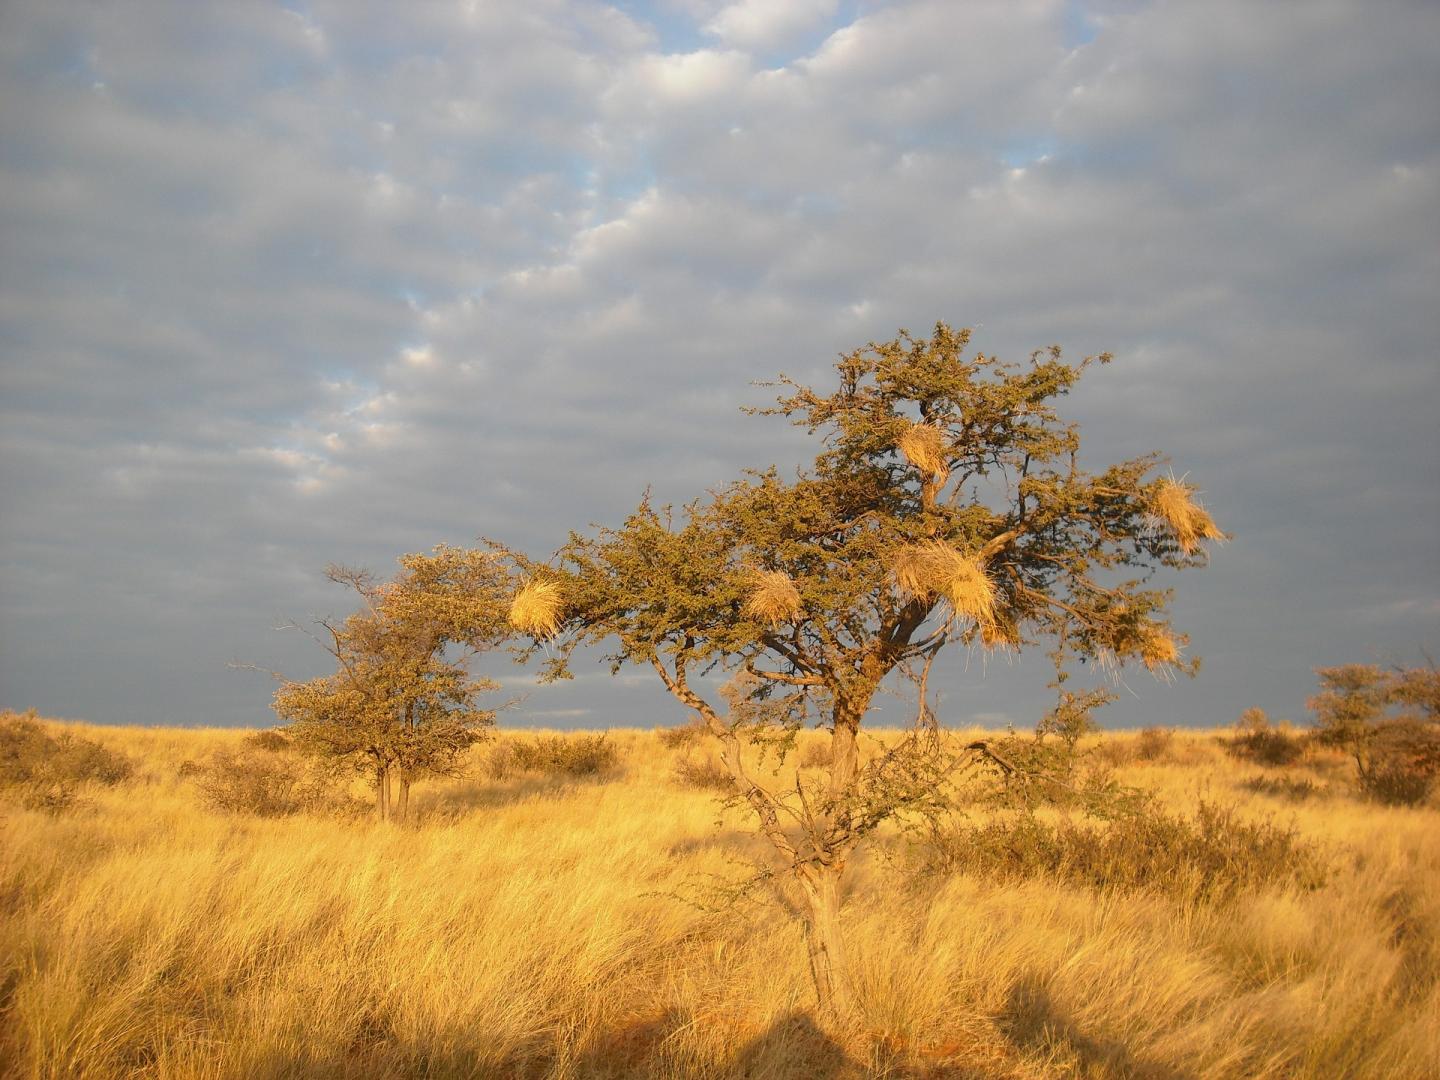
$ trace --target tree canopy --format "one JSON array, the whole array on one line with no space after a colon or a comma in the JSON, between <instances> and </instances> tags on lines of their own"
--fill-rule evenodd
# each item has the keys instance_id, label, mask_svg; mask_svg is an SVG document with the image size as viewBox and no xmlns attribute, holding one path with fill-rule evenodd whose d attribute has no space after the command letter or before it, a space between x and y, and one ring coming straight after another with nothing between
<instances>
[{"instance_id":1,"label":"tree canopy","mask_svg":"<svg viewBox=\"0 0 1440 1080\"><path fill-rule=\"evenodd\" d=\"M477 706L479 695L497 688L493 680L471 678L465 660L503 640L510 632L504 616L510 588L505 570L494 553L439 547L428 554L409 554L400 559L401 570L392 580L380 582L367 572L331 566L330 579L348 586L361 598L363 608L340 623L322 619L320 640L337 662L333 674L304 682L287 682L275 693L274 710L286 720L299 748L354 767L374 778L379 817L406 817L410 781L420 775L446 772L494 720L494 712Z\"/></svg>"}]
</instances>

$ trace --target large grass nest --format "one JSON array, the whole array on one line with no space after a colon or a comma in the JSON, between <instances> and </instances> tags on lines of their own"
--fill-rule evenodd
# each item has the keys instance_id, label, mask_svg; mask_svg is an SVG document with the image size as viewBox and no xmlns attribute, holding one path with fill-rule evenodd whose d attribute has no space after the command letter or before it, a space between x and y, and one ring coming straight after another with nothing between
<instances>
[{"instance_id":1,"label":"large grass nest","mask_svg":"<svg viewBox=\"0 0 1440 1080\"><path fill-rule=\"evenodd\" d=\"M892 571L901 593L909 597L943 596L958 615L970 618L983 628L996 626L995 609L995 590L981 560L963 554L944 542L936 540L908 546L900 550L895 557Z\"/></svg>"},{"instance_id":2,"label":"large grass nest","mask_svg":"<svg viewBox=\"0 0 1440 1080\"><path fill-rule=\"evenodd\" d=\"M1193 488L1172 476L1161 479L1153 491L1150 501L1152 513L1173 535L1180 549L1188 556L1198 551L1203 540L1221 541L1228 538L1208 512L1196 501Z\"/></svg>"},{"instance_id":3,"label":"large grass nest","mask_svg":"<svg viewBox=\"0 0 1440 1080\"><path fill-rule=\"evenodd\" d=\"M552 638L559 632L563 615L564 602L558 583L533 578L523 586L513 599L509 614L509 621L517 630L538 638Z\"/></svg>"},{"instance_id":4,"label":"large grass nest","mask_svg":"<svg viewBox=\"0 0 1440 1080\"><path fill-rule=\"evenodd\" d=\"M772 627L777 626L794 618L803 609L800 594L791 577L782 571L756 571L751 593L744 606L744 614Z\"/></svg>"},{"instance_id":5,"label":"large grass nest","mask_svg":"<svg viewBox=\"0 0 1440 1080\"><path fill-rule=\"evenodd\" d=\"M1139 650L1141 660L1149 670L1155 671L1176 663L1180 657L1179 643L1167 630L1158 626L1148 626L1142 629Z\"/></svg>"},{"instance_id":6,"label":"large grass nest","mask_svg":"<svg viewBox=\"0 0 1440 1080\"><path fill-rule=\"evenodd\" d=\"M946 460L944 435L940 428L926 423L917 423L910 426L897 441L897 447L911 465L931 479L943 478L949 474Z\"/></svg>"}]
</instances>

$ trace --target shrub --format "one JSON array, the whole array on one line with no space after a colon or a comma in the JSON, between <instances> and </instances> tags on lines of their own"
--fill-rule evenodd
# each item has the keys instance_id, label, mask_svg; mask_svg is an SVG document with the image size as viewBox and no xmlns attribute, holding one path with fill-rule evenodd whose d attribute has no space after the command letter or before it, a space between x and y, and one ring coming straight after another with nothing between
<instances>
[{"instance_id":1,"label":"shrub","mask_svg":"<svg viewBox=\"0 0 1440 1080\"><path fill-rule=\"evenodd\" d=\"M292 745L291 741L283 732L272 729L265 729L253 733L245 737L244 744L249 747L266 752L282 752L290 749Z\"/></svg>"},{"instance_id":2,"label":"shrub","mask_svg":"<svg viewBox=\"0 0 1440 1080\"><path fill-rule=\"evenodd\" d=\"M680 749L688 747L701 740L707 732L703 724L697 719L675 727L658 729L658 735L663 746L669 749Z\"/></svg>"},{"instance_id":3,"label":"shrub","mask_svg":"<svg viewBox=\"0 0 1440 1080\"><path fill-rule=\"evenodd\" d=\"M711 757L697 759L686 756L676 763L675 775L678 782L685 786L718 791L730 791L734 789L734 781L728 770L722 764Z\"/></svg>"},{"instance_id":4,"label":"shrub","mask_svg":"<svg viewBox=\"0 0 1440 1080\"><path fill-rule=\"evenodd\" d=\"M804 747L799 756L798 765L803 768L829 768L832 760L832 754L831 747L825 743L810 743Z\"/></svg>"},{"instance_id":5,"label":"shrub","mask_svg":"<svg viewBox=\"0 0 1440 1080\"><path fill-rule=\"evenodd\" d=\"M1259 775L1242 780L1240 787L1258 794L1270 795L1293 801L1303 801L1320 794L1321 790L1311 779L1304 777L1296 778Z\"/></svg>"},{"instance_id":6,"label":"shrub","mask_svg":"<svg viewBox=\"0 0 1440 1080\"><path fill-rule=\"evenodd\" d=\"M967 824L935 833L921 859L921 868L928 873L964 873L1002 881L1042 877L1095 889L1130 891L1157 890L1189 898L1217 899L1275 882L1317 887L1327 874L1320 852L1293 831L1268 822L1252 823L1238 818L1232 809L1201 802L1193 818L1168 814L1155 807L1107 823L1047 822L1025 811L978 825Z\"/></svg>"},{"instance_id":7,"label":"shrub","mask_svg":"<svg viewBox=\"0 0 1440 1080\"><path fill-rule=\"evenodd\" d=\"M1264 710L1252 707L1244 711L1235 723L1236 735L1224 742L1227 753L1239 759L1267 766L1282 767L1294 764L1304 756L1304 743L1299 737L1282 727L1272 727Z\"/></svg>"},{"instance_id":8,"label":"shrub","mask_svg":"<svg viewBox=\"0 0 1440 1080\"><path fill-rule=\"evenodd\" d=\"M1396 806L1417 806L1425 802L1435 785L1435 776L1400 763L1387 763L1376 766L1358 778L1358 787L1363 795L1382 804Z\"/></svg>"},{"instance_id":9,"label":"shrub","mask_svg":"<svg viewBox=\"0 0 1440 1080\"><path fill-rule=\"evenodd\" d=\"M134 767L130 759L90 740L65 731L53 736L32 715L11 714L0 719L0 784L48 787L94 782L106 785L118 784L133 775Z\"/></svg>"},{"instance_id":10,"label":"shrub","mask_svg":"<svg viewBox=\"0 0 1440 1080\"><path fill-rule=\"evenodd\" d=\"M301 812L335 810L340 801L333 779L293 758L272 753L251 750L241 752L219 751L199 775L198 785L202 799L210 808L222 812L271 817L287 816Z\"/></svg>"},{"instance_id":11,"label":"shrub","mask_svg":"<svg viewBox=\"0 0 1440 1080\"><path fill-rule=\"evenodd\" d=\"M1174 738L1173 732L1163 727L1154 726L1143 729L1135 739L1135 751L1138 758L1145 761L1158 761L1168 755Z\"/></svg>"},{"instance_id":12,"label":"shrub","mask_svg":"<svg viewBox=\"0 0 1440 1080\"><path fill-rule=\"evenodd\" d=\"M532 740L515 740L508 744L510 762L520 770L554 775L595 776L613 767L618 761L618 749L606 740L606 734L596 735L543 736Z\"/></svg>"}]
</instances>

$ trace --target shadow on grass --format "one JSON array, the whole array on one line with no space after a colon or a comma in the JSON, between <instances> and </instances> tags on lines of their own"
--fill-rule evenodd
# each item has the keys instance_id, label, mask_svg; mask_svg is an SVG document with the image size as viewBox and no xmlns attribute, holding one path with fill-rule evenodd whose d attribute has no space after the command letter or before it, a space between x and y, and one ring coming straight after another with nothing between
<instances>
[{"instance_id":1,"label":"shadow on grass","mask_svg":"<svg viewBox=\"0 0 1440 1080\"><path fill-rule=\"evenodd\" d=\"M461 819L474 812L492 809L532 799L562 799L578 790L600 786L613 778L602 775L594 777L554 776L531 774L499 780L465 780L413 794L413 813L416 821L423 823Z\"/></svg>"},{"instance_id":2,"label":"shadow on grass","mask_svg":"<svg viewBox=\"0 0 1440 1080\"><path fill-rule=\"evenodd\" d=\"M1127 1080L1199 1080L1196 1074L1176 1069L1170 1066L1137 1058L1123 1042L1085 1032L1054 998L1041 980L1032 977L1021 980L1012 990L998 1025L1003 1034L1020 1050L1049 1056L1054 1053L1074 1058L1085 1074L1095 1074Z\"/></svg>"}]
</instances>

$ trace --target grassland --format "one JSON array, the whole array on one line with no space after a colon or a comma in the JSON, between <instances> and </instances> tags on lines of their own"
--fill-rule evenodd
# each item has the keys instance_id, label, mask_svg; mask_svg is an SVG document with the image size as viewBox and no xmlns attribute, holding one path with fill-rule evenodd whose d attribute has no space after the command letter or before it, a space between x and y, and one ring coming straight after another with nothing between
<instances>
[{"instance_id":1,"label":"grassland","mask_svg":"<svg viewBox=\"0 0 1440 1080\"><path fill-rule=\"evenodd\" d=\"M478 764L468 778L420 784L408 828L315 813L273 818L210 811L200 798L193 765L242 742L242 732L78 727L72 730L132 756L137 770L118 786L87 785L69 807L29 809L7 796L0 825L0 1069L6 1077L826 1077L1440 1077L1440 810L1382 807L1351 795L1344 760L1314 754L1282 772L1234 761L1210 733L1176 735L1152 760L1134 759L1134 735L1104 736L1118 779L1156 791L1165 807L1188 813L1203 799L1248 820L1274 819L1317 846L1329 870L1321 886L1281 883L1205 898L1157 882L1139 890L1098 889L1044 875L996 879L959 873L914 874L900 836L882 837L851 873L844 915L852 943L857 1014L845 1028L817 1023L800 927L781 892L717 913L675 898L710 880L735 880L767 852L710 792L679 778L676 764L703 751L666 745L654 732L613 732L620 760L607 774L584 780L523 771L497 779Z\"/></svg>"}]
</instances>

